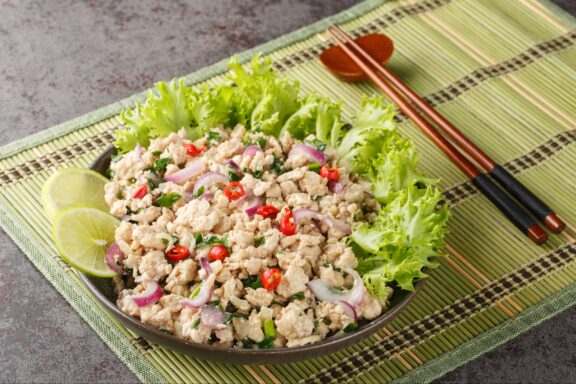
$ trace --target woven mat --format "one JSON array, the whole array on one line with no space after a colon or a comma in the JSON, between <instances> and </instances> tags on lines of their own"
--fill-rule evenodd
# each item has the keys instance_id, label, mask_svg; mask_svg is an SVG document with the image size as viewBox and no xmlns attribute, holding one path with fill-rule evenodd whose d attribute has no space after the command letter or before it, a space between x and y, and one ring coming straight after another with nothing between
<instances>
[{"instance_id":1,"label":"woven mat","mask_svg":"<svg viewBox=\"0 0 576 384\"><path fill-rule=\"evenodd\" d=\"M387 381L418 382L431 380L493 348L575 303L576 299L576 248L573 238L552 235L544 247L535 246L517 231L410 122L400 115L400 130L413 139L423 156L422 167L426 174L441 177L445 197L453 212L445 257L415 301L394 321L376 335L348 349L313 360L273 366L236 366L200 361L152 344L134 335L106 315L86 291L73 271L58 257L51 240L48 221L40 214L39 189L49 174L61 166L87 166L112 140L112 131L119 125L118 112L144 96L140 94L88 115L0 148L0 224L43 274L142 382L242 382L275 383L295 382L318 383L354 381L374 383ZM490 154L545 200L570 223L576 223L576 117L576 37L574 21L551 4L532 0L419 0L382 2L369 0L331 19L355 34L381 31L392 37L397 48L389 67ZM329 24L325 20L240 55L244 60L260 50L272 56L276 70L301 82L305 91L344 99L346 113L354 112L362 95L376 91L369 85L348 85L339 82L325 71L316 58L325 44L315 35ZM221 81L225 66L222 62L187 77L189 83Z\"/></svg>"}]
</instances>

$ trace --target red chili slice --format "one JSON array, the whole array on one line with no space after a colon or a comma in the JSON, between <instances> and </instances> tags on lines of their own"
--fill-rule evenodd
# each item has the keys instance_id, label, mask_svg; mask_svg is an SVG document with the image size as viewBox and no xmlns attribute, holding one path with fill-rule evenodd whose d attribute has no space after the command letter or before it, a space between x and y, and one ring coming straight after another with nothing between
<instances>
[{"instance_id":1,"label":"red chili slice","mask_svg":"<svg viewBox=\"0 0 576 384\"><path fill-rule=\"evenodd\" d=\"M261 274L261 279L263 287L267 290L270 291L274 290L279 284L282 278L280 270L277 268L271 268L273 269L268 269Z\"/></svg>"},{"instance_id":2,"label":"red chili slice","mask_svg":"<svg viewBox=\"0 0 576 384\"><path fill-rule=\"evenodd\" d=\"M132 198L135 199L142 199L148 192L147 186L146 185L142 185L133 195Z\"/></svg>"},{"instance_id":3,"label":"red chili slice","mask_svg":"<svg viewBox=\"0 0 576 384\"><path fill-rule=\"evenodd\" d=\"M277 214L279 213L279 209L271 205L265 205L263 206L258 208L256 212L256 214L260 215L265 218L272 218L272 219L276 218Z\"/></svg>"},{"instance_id":4,"label":"red chili slice","mask_svg":"<svg viewBox=\"0 0 576 384\"><path fill-rule=\"evenodd\" d=\"M320 175L323 177L333 181L338 181L339 179L339 172L337 167L330 167L329 165L325 164L320 169Z\"/></svg>"},{"instance_id":5,"label":"red chili slice","mask_svg":"<svg viewBox=\"0 0 576 384\"><path fill-rule=\"evenodd\" d=\"M187 248L181 245L176 245L168 250L167 252L166 250L166 256L169 260L173 262L177 262L182 260L189 256L190 252Z\"/></svg>"}]
</instances>

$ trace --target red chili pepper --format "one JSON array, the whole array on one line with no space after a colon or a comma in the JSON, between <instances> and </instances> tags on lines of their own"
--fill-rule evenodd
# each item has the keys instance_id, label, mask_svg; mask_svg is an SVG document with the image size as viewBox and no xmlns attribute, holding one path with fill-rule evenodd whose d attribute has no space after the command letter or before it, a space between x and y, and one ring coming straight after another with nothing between
<instances>
[{"instance_id":1,"label":"red chili pepper","mask_svg":"<svg viewBox=\"0 0 576 384\"><path fill-rule=\"evenodd\" d=\"M271 268L273 269L268 269L264 271L261 275L261 279L263 287L267 290L270 291L274 290L279 284L281 280L282 276L280 270L277 268Z\"/></svg>"},{"instance_id":2,"label":"red chili pepper","mask_svg":"<svg viewBox=\"0 0 576 384\"><path fill-rule=\"evenodd\" d=\"M209 254L209 258L212 260L218 260L223 261L229 254L228 249L224 246L220 244L213 246L210 250Z\"/></svg>"},{"instance_id":3,"label":"red chili pepper","mask_svg":"<svg viewBox=\"0 0 576 384\"><path fill-rule=\"evenodd\" d=\"M284 235L289 236L294 235L296 231L296 225L293 218L293 214L291 210L289 208L285 208L285 213L280 223L280 230Z\"/></svg>"},{"instance_id":4,"label":"red chili pepper","mask_svg":"<svg viewBox=\"0 0 576 384\"><path fill-rule=\"evenodd\" d=\"M171 248L166 252L166 256L169 260L173 262L177 262L182 260L189 256L189 250L185 247L181 245L175 245L175 246Z\"/></svg>"},{"instance_id":5,"label":"red chili pepper","mask_svg":"<svg viewBox=\"0 0 576 384\"><path fill-rule=\"evenodd\" d=\"M320 174L321 176L330 180L337 181L339 180L339 172L337 167L335 167L331 168L329 165L325 164L320 169Z\"/></svg>"},{"instance_id":6,"label":"red chili pepper","mask_svg":"<svg viewBox=\"0 0 576 384\"><path fill-rule=\"evenodd\" d=\"M265 218L276 218L277 214L279 213L279 209L271 205L265 205L263 206L258 208L256 212L256 214L260 215Z\"/></svg>"},{"instance_id":7,"label":"red chili pepper","mask_svg":"<svg viewBox=\"0 0 576 384\"><path fill-rule=\"evenodd\" d=\"M203 144L203 146L198 148L193 144L184 144L185 149L188 156L194 157L198 155L203 152L206 148Z\"/></svg>"},{"instance_id":8,"label":"red chili pepper","mask_svg":"<svg viewBox=\"0 0 576 384\"><path fill-rule=\"evenodd\" d=\"M235 200L244 195L244 189L242 185L237 181L232 181L226 186L224 190L224 194L231 200Z\"/></svg>"},{"instance_id":9,"label":"red chili pepper","mask_svg":"<svg viewBox=\"0 0 576 384\"><path fill-rule=\"evenodd\" d=\"M148 192L147 186L146 185L142 185L133 195L132 198L135 199L142 199Z\"/></svg>"}]
</instances>

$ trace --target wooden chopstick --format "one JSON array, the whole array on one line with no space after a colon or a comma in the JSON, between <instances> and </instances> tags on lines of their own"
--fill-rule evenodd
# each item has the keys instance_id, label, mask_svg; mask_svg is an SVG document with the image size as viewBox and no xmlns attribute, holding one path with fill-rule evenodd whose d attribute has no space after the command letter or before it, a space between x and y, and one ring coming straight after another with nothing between
<instances>
[{"instance_id":1,"label":"wooden chopstick","mask_svg":"<svg viewBox=\"0 0 576 384\"><path fill-rule=\"evenodd\" d=\"M398 90L410 100L428 117L451 138L468 154L489 173L507 190L535 215L547 225L554 233L561 233L565 227L565 223L542 201L479 148L460 131L415 93L389 70L376 61L342 30L337 26L332 26L332 30L336 32L373 66Z\"/></svg>"},{"instance_id":2,"label":"wooden chopstick","mask_svg":"<svg viewBox=\"0 0 576 384\"><path fill-rule=\"evenodd\" d=\"M403 98L396 90L383 79L349 47L342 41L336 31L329 28L326 32L361 69L378 88L382 90L392 102L396 104L401 111L412 120L417 127L471 180L480 191L497 206L502 213L535 243L542 244L547 240L547 234L521 206L499 188L488 176L483 173L467 158L463 155Z\"/></svg>"},{"instance_id":3,"label":"wooden chopstick","mask_svg":"<svg viewBox=\"0 0 576 384\"><path fill-rule=\"evenodd\" d=\"M444 132L453 140L487 172L491 174L494 179L555 233L561 233L565 227L565 223L548 206L508 172L485 153L444 117L428 104L388 69L379 63L369 54L365 51L348 35L339 27L334 25L330 28L349 44L398 90L411 101Z\"/></svg>"}]
</instances>

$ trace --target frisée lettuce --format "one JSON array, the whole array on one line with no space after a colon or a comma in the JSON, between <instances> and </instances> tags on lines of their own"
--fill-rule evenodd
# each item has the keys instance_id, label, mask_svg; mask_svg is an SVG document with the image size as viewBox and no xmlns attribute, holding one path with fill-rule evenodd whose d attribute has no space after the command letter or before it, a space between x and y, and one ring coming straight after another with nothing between
<instances>
[{"instance_id":1,"label":"fris\u00e9e lettuce","mask_svg":"<svg viewBox=\"0 0 576 384\"><path fill-rule=\"evenodd\" d=\"M426 276L422 269L436 267L434 259L442 245L449 213L436 186L437 181L424 176L417 169L419 157L412 142L398 134L394 120L395 110L380 97L365 98L351 124L346 124L343 118L341 104L315 94L302 97L298 82L279 77L272 69L272 61L257 56L246 66L241 65L236 57L229 62L230 71L223 83L215 86L189 87L183 80L157 83L144 102L122 113L124 127L116 131L116 145L120 153L128 152L139 144L146 147L153 138L166 136L185 127L191 140L207 135L212 128L219 125L230 128L242 123L248 130L279 137L286 131L301 141L312 134L322 143L337 149L340 164L371 182L373 195L381 205L377 217L352 229L349 242L359 259L358 269L369 292L375 297L385 301L392 285L413 291L415 281Z\"/></svg>"}]
</instances>

